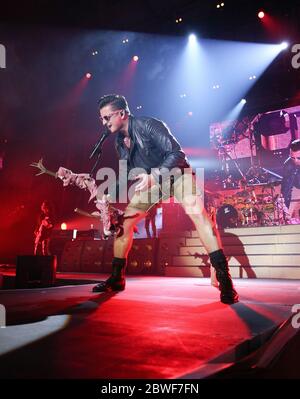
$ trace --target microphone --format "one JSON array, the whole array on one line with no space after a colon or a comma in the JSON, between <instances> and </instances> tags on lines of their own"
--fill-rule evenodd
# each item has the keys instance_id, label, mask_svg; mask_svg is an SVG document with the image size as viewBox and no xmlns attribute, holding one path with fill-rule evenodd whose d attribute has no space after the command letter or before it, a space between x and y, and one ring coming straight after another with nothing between
<instances>
[{"instance_id":1,"label":"microphone","mask_svg":"<svg viewBox=\"0 0 300 399\"><path fill-rule=\"evenodd\" d=\"M106 140L110 133L110 131L106 128L103 133L101 137L98 141L94 147L94 148L89 158L90 159L92 159L96 154L100 152L103 144L105 140Z\"/></svg>"}]
</instances>

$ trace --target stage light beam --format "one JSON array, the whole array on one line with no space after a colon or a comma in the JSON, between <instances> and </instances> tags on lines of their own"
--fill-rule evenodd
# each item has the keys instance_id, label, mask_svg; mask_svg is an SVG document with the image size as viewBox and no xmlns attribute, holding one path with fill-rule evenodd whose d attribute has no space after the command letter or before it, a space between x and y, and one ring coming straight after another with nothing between
<instances>
[{"instance_id":1,"label":"stage light beam","mask_svg":"<svg viewBox=\"0 0 300 399\"><path fill-rule=\"evenodd\" d=\"M283 50L285 50L289 47L289 43L285 41L280 44L280 48Z\"/></svg>"},{"instance_id":2,"label":"stage light beam","mask_svg":"<svg viewBox=\"0 0 300 399\"><path fill-rule=\"evenodd\" d=\"M189 39L189 43L191 44L195 44L197 40L197 38L195 34L193 33L191 33L188 38Z\"/></svg>"}]
</instances>

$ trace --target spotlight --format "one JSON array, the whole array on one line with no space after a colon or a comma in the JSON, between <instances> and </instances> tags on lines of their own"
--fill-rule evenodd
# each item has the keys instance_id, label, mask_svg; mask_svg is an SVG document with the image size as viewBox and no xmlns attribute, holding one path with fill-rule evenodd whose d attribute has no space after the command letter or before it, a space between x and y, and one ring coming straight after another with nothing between
<instances>
[{"instance_id":1,"label":"spotlight","mask_svg":"<svg viewBox=\"0 0 300 399\"><path fill-rule=\"evenodd\" d=\"M242 99L241 102L242 104L246 104L247 102L247 100L246 99Z\"/></svg>"},{"instance_id":2,"label":"spotlight","mask_svg":"<svg viewBox=\"0 0 300 399\"><path fill-rule=\"evenodd\" d=\"M189 35L189 43L196 43L197 37L196 39L196 35L192 33L192 34Z\"/></svg>"},{"instance_id":3,"label":"spotlight","mask_svg":"<svg viewBox=\"0 0 300 399\"><path fill-rule=\"evenodd\" d=\"M93 56L98 55L98 51L96 50L97 51L93 51L92 54Z\"/></svg>"},{"instance_id":4,"label":"spotlight","mask_svg":"<svg viewBox=\"0 0 300 399\"><path fill-rule=\"evenodd\" d=\"M125 38L127 39L123 39L122 42L124 44L128 43L129 41L129 39Z\"/></svg>"},{"instance_id":5,"label":"spotlight","mask_svg":"<svg viewBox=\"0 0 300 399\"><path fill-rule=\"evenodd\" d=\"M188 96L184 93L182 94L180 94L180 98L186 98Z\"/></svg>"},{"instance_id":6,"label":"spotlight","mask_svg":"<svg viewBox=\"0 0 300 399\"><path fill-rule=\"evenodd\" d=\"M140 105L135 108L138 110L142 109L142 106Z\"/></svg>"},{"instance_id":7,"label":"spotlight","mask_svg":"<svg viewBox=\"0 0 300 399\"><path fill-rule=\"evenodd\" d=\"M280 48L283 50L287 49L289 45L287 42L283 42L280 44Z\"/></svg>"},{"instance_id":8,"label":"spotlight","mask_svg":"<svg viewBox=\"0 0 300 399\"><path fill-rule=\"evenodd\" d=\"M63 222L62 224L61 222L61 230L67 230L67 224Z\"/></svg>"},{"instance_id":9,"label":"spotlight","mask_svg":"<svg viewBox=\"0 0 300 399\"><path fill-rule=\"evenodd\" d=\"M178 18L177 20L176 18L176 22L177 24L182 22L182 18Z\"/></svg>"},{"instance_id":10,"label":"spotlight","mask_svg":"<svg viewBox=\"0 0 300 399\"><path fill-rule=\"evenodd\" d=\"M255 77L257 76L253 75L249 77L249 80L253 80L257 78Z\"/></svg>"},{"instance_id":11,"label":"spotlight","mask_svg":"<svg viewBox=\"0 0 300 399\"><path fill-rule=\"evenodd\" d=\"M132 58L134 62L136 62L140 59L139 58L138 56L133 56L133 58Z\"/></svg>"},{"instance_id":12,"label":"spotlight","mask_svg":"<svg viewBox=\"0 0 300 399\"><path fill-rule=\"evenodd\" d=\"M188 116L191 116L189 117L193 116L193 112L191 110L189 113L188 111Z\"/></svg>"},{"instance_id":13,"label":"spotlight","mask_svg":"<svg viewBox=\"0 0 300 399\"><path fill-rule=\"evenodd\" d=\"M262 11L261 10L258 14L258 16L261 20L262 19L265 17L265 13Z\"/></svg>"},{"instance_id":14,"label":"spotlight","mask_svg":"<svg viewBox=\"0 0 300 399\"><path fill-rule=\"evenodd\" d=\"M87 79L90 79L92 75L90 74L92 73L86 73L86 75L85 75Z\"/></svg>"}]
</instances>

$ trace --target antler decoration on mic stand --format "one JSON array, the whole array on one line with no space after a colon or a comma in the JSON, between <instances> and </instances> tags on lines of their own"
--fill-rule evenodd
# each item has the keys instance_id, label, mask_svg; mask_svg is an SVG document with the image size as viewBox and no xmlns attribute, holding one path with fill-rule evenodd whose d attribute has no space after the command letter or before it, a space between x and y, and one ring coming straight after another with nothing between
<instances>
[{"instance_id":1,"label":"antler decoration on mic stand","mask_svg":"<svg viewBox=\"0 0 300 399\"><path fill-rule=\"evenodd\" d=\"M76 207L75 212L86 216L95 217L99 217L103 225L103 238L107 238L110 236L121 236L123 233L123 223L125 219L134 217L137 215L127 216L125 218L123 211L110 205L110 195L103 195L102 199L97 199L97 186L95 180L88 174L84 173L78 174L74 173L70 170L63 167L60 167L57 172L49 171L43 164L43 159L41 159L37 162L32 163L29 165L40 170L36 175L47 174L63 181L63 186L75 185L81 189L86 189L91 193L89 200L96 198L94 202L99 212L97 211L90 214L77 208ZM138 232L136 228L133 231Z\"/></svg>"}]
</instances>

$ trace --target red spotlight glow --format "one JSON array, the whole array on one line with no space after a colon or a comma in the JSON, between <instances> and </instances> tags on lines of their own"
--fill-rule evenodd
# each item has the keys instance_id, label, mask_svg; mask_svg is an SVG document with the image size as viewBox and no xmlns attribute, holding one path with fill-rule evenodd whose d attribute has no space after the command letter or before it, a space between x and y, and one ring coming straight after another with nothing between
<instances>
[{"instance_id":1,"label":"red spotlight glow","mask_svg":"<svg viewBox=\"0 0 300 399\"><path fill-rule=\"evenodd\" d=\"M67 230L67 224L65 223L61 223L61 230Z\"/></svg>"},{"instance_id":2,"label":"red spotlight glow","mask_svg":"<svg viewBox=\"0 0 300 399\"><path fill-rule=\"evenodd\" d=\"M133 61L136 62L140 59L139 58L138 56L133 56Z\"/></svg>"},{"instance_id":3,"label":"red spotlight glow","mask_svg":"<svg viewBox=\"0 0 300 399\"><path fill-rule=\"evenodd\" d=\"M89 79L92 77L91 73L86 73L86 78Z\"/></svg>"},{"instance_id":4,"label":"red spotlight glow","mask_svg":"<svg viewBox=\"0 0 300 399\"><path fill-rule=\"evenodd\" d=\"M261 20L262 19L265 17L265 13L262 11L261 10L258 14L258 16Z\"/></svg>"}]
</instances>

